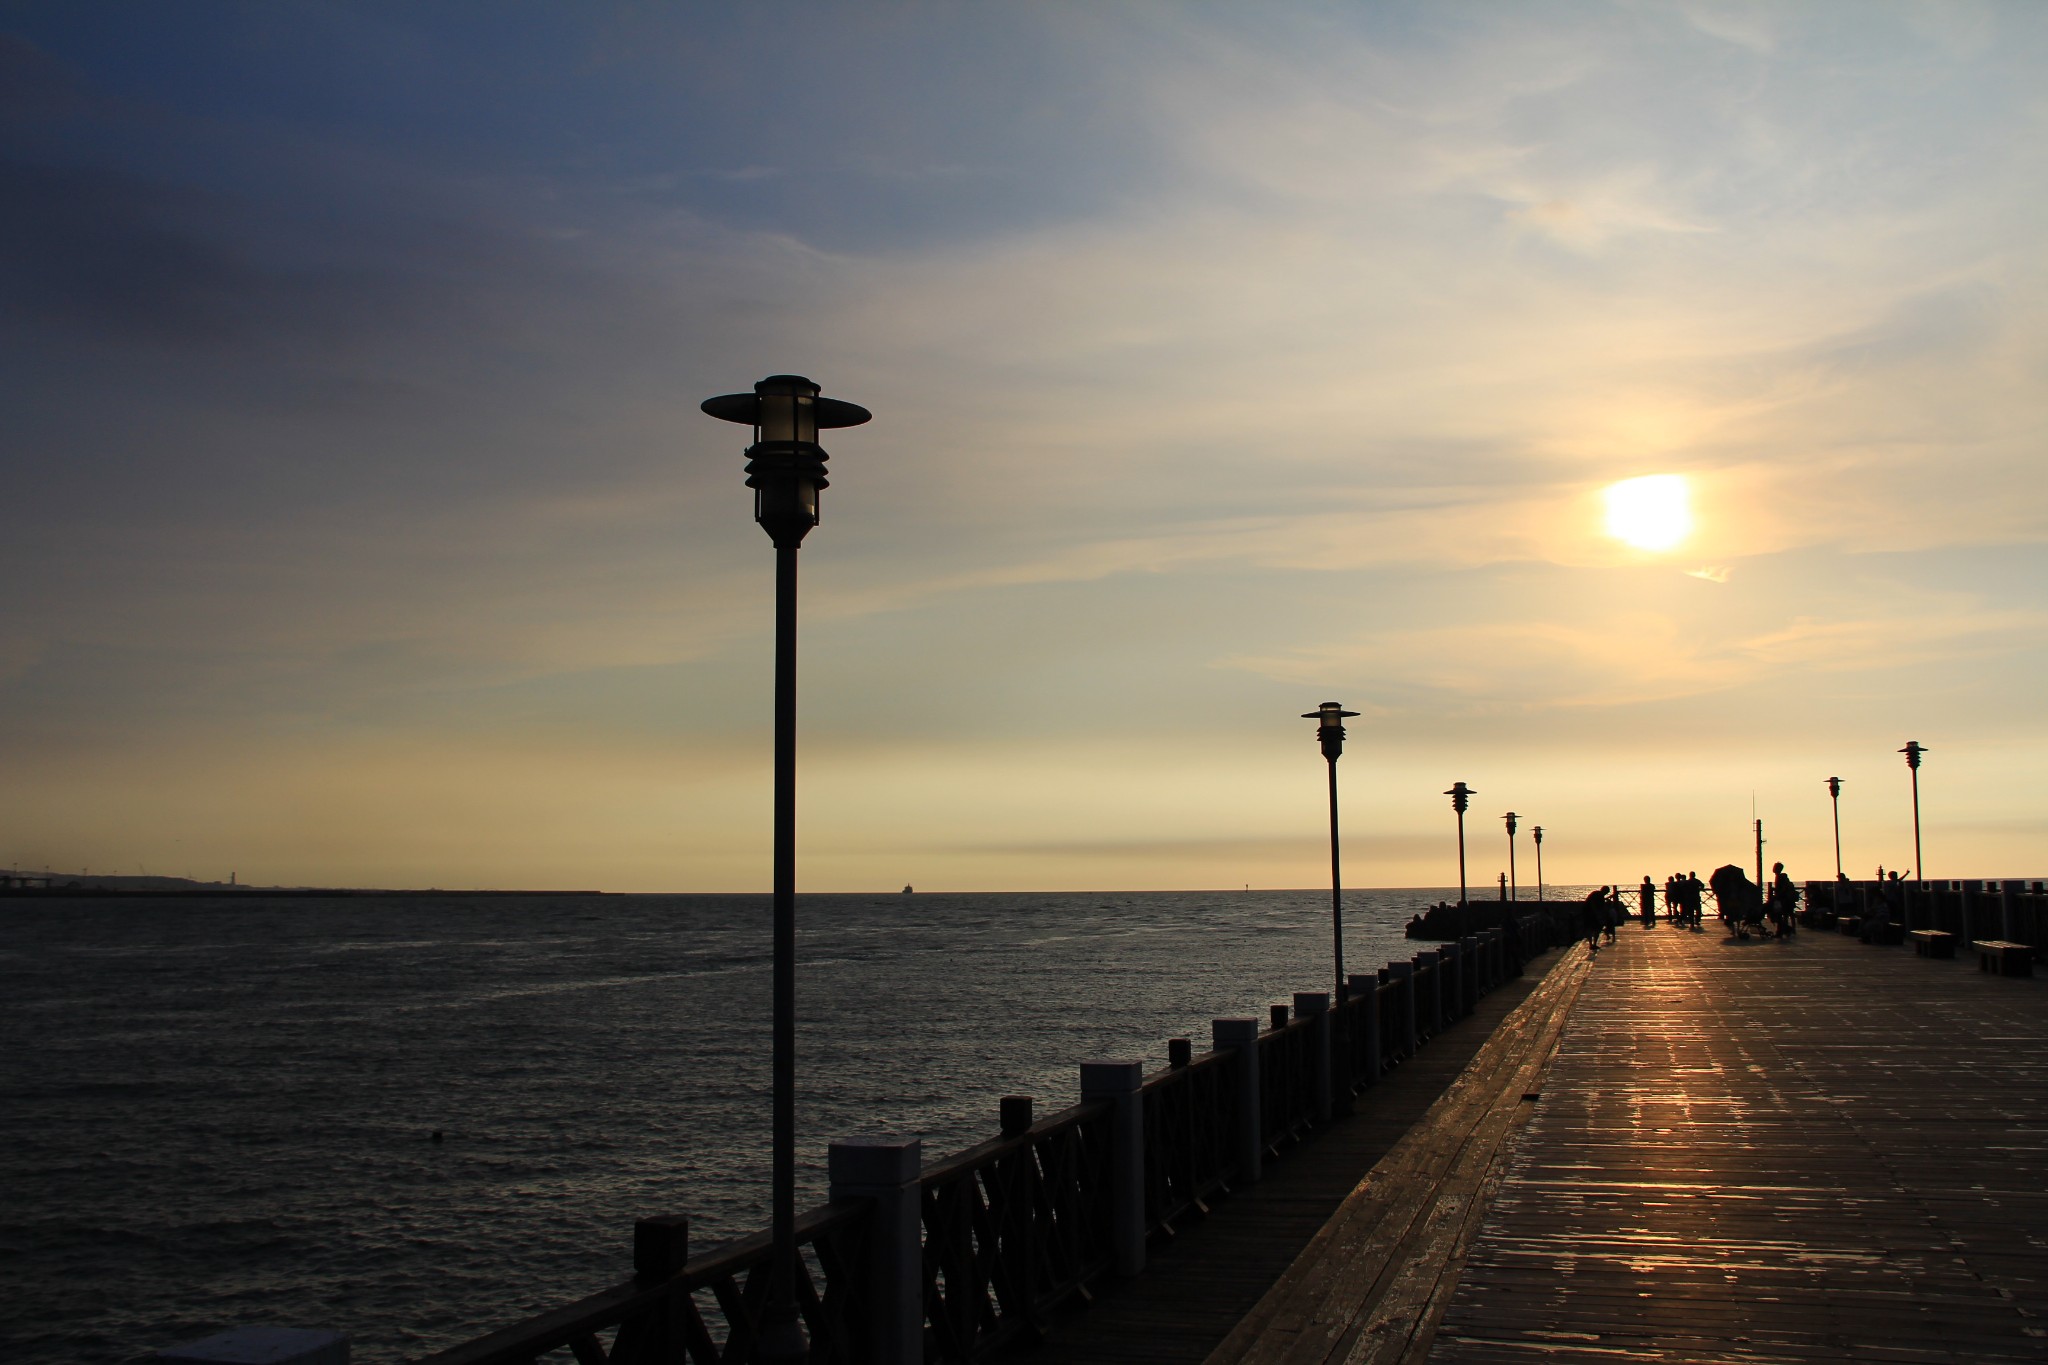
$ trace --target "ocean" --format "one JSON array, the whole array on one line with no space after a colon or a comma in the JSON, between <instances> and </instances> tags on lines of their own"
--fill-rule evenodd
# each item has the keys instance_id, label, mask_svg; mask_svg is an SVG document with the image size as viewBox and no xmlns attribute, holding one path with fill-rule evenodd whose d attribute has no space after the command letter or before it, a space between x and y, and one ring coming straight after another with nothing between
<instances>
[{"instance_id":1,"label":"ocean","mask_svg":"<svg viewBox=\"0 0 2048 1365\"><path fill-rule=\"evenodd\" d=\"M344 1330L359 1362L395 1361L441 1348L626 1278L636 1217L686 1212L698 1249L767 1224L769 910L766 896L448 897L4 900L0 907L0 1238L0 1357L18 1364L126 1360L233 1325L268 1324ZM1267 1004L1330 984L1329 893L1306 892L819 895L799 897L799 1210L823 1199L825 1144L839 1135L920 1135L928 1161L994 1135L999 1096L1033 1094L1041 1116L1075 1101L1080 1061L1130 1058L1163 1065L1167 1038L1186 1035L1203 1051L1213 1016L1264 1014ZM1401 932L1408 915L1454 890L1347 891L1347 967L1364 972L1414 951Z\"/></svg>"}]
</instances>

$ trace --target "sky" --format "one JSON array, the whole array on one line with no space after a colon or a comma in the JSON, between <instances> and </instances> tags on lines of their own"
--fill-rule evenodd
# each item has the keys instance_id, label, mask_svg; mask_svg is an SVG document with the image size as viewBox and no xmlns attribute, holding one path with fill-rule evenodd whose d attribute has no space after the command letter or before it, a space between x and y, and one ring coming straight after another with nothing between
<instances>
[{"instance_id":1,"label":"sky","mask_svg":"<svg viewBox=\"0 0 2048 1365\"><path fill-rule=\"evenodd\" d=\"M1796 878L1832 876L1831 774L1847 869L1914 868L1912 788L1899 748L1918 739L1927 876L2048 875L2048 8L2034 3L662 4L0 3L0 465L9 522L0 542L0 865L289 884L755 892L768 887L773 555L743 482L745 430L703 416L701 399L795 372L876 415L827 439L832 483L802 557L800 890L1310 887L1328 883L1325 771L1306 712L1331 698L1358 712L1340 766L1348 884L1455 885L1454 780L1478 791L1467 828L1475 887L1508 869L1507 810L1521 815L1517 881L1533 883L1532 825L1552 883L1631 880L1752 859L1752 817ZM1609 531L1607 489L1646 476L1686 514Z\"/></svg>"}]
</instances>

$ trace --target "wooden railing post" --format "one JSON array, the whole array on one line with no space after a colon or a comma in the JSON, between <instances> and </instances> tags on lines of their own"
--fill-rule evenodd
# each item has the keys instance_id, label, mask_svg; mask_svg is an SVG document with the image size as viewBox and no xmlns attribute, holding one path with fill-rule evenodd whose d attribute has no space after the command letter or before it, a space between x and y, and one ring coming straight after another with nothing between
<instances>
[{"instance_id":1,"label":"wooden railing post","mask_svg":"<svg viewBox=\"0 0 2048 1365\"><path fill-rule=\"evenodd\" d=\"M1080 1064L1082 1101L1109 1100L1113 1105L1109 1190L1112 1261L1115 1273L1125 1277L1138 1275L1145 1266L1144 1151L1142 1096L1143 1067L1141 1062L1103 1061Z\"/></svg>"},{"instance_id":2,"label":"wooden railing post","mask_svg":"<svg viewBox=\"0 0 2048 1365\"><path fill-rule=\"evenodd\" d=\"M1329 994L1325 992L1296 992L1293 999L1294 1016L1312 1018L1315 1037L1314 1094L1316 1123L1325 1124L1330 1120L1333 1110L1333 1022Z\"/></svg>"},{"instance_id":3,"label":"wooden railing post","mask_svg":"<svg viewBox=\"0 0 2048 1365\"><path fill-rule=\"evenodd\" d=\"M1247 1184L1257 1182L1262 1175L1261 1100L1258 1041L1260 1030L1257 1018L1220 1018L1212 1020L1212 1049L1218 1051L1231 1051L1237 1059L1237 1132L1233 1135L1236 1154L1237 1181Z\"/></svg>"},{"instance_id":4,"label":"wooden railing post","mask_svg":"<svg viewBox=\"0 0 2048 1365\"><path fill-rule=\"evenodd\" d=\"M829 1199L865 1198L872 1201L865 1247L868 1300L856 1317L865 1338L863 1357L877 1365L920 1365L924 1356L923 1252L921 1241L921 1140L883 1137L856 1137L831 1141L828 1150Z\"/></svg>"},{"instance_id":5,"label":"wooden railing post","mask_svg":"<svg viewBox=\"0 0 2048 1365\"><path fill-rule=\"evenodd\" d=\"M1399 1042L1401 1058L1412 1057L1418 1048L1418 1028L1415 980L1415 963L1411 962L1389 962L1386 969L1399 990L1402 1004L1396 1011L1401 1020Z\"/></svg>"},{"instance_id":6,"label":"wooden railing post","mask_svg":"<svg viewBox=\"0 0 2048 1365\"><path fill-rule=\"evenodd\" d=\"M1362 1011L1362 1022L1353 1035L1359 1038L1363 1055L1352 1059L1351 1084L1369 1087L1377 1084L1382 1074L1383 1043L1381 1026L1380 983L1376 974L1354 974L1348 977L1349 998L1354 1008Z\"/></svg>"},{"instance_id":7,"label":"wooden railing post","mask_svg":"<svg viewBox=\"0 0 2048 1365\"><path fill-rule=\"evenodd\" d=\"M1418 984L1416 1008L1417 1025L1433 1036L1442 1029L1441 987L1443 975L1442 954L1437 950L1424 950L1412 955Z\"/></svg>"}]
</instances>

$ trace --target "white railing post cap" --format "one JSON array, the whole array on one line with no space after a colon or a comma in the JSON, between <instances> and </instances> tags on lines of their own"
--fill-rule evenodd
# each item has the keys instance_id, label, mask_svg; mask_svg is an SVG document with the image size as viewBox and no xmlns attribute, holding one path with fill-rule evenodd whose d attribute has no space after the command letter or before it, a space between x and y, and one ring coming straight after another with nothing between
<instances>
[{"instance_id":1,"label":"white railing post cap","mask_svg":"<svg viewBox=\"0 0 2048 1365\"><path fill-rule=\"evenodd\" d=\"M1081 1085L1084 1094L1107 1092L1135 1091L1143 1084L1143 1063L1138 1061L1094 1061L1080 1063Z\"/></svg>"},{"instance_id":2,"label":"white railing post cap","mask_svg":"<svg viewBox=\"0 0 2048 1365\"><path fill-rule=\"evenodd\" d=\"M921 1139L884 1136L856 1136L832 1140L828 1147L828 1180L834 1186L895 1186L917 1180L921 1173Z\"/></svg>"}]
</instances>

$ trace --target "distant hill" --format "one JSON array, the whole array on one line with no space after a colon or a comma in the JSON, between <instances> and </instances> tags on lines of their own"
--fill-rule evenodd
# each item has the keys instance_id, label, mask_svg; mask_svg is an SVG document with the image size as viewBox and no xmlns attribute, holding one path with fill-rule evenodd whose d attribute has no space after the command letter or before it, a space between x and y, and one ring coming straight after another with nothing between
<instances>
[{"instance_id":1,"label":"distant hill","mask_svg":"<svg viewBox=\"0 0 2048 1365\"><path fill-rule=\"evenodd\" d=\"M14 870L0 871L0 878L11 879L26 878L40 880L47 876L50 886L69 889L119 891L191 891L200 892L253 890L257 888L220 882L202 882L187 878L144 875L123 876L119 875L48 873Z\"/></svg>"}]
</instances>

